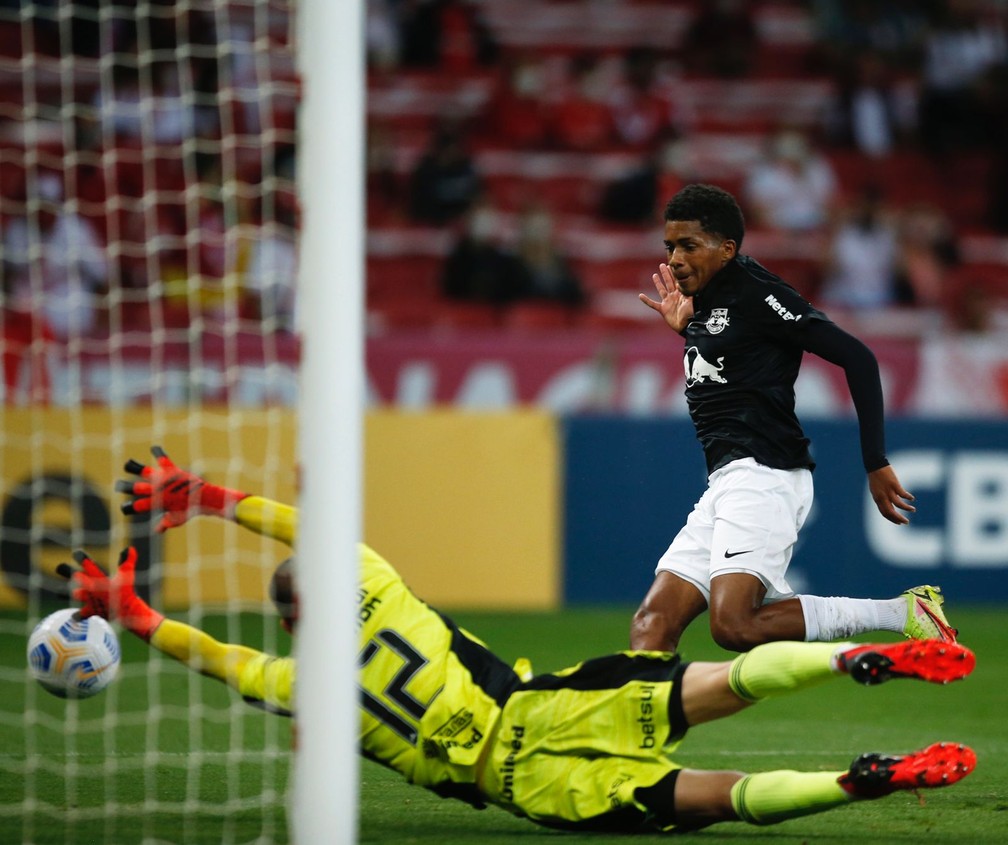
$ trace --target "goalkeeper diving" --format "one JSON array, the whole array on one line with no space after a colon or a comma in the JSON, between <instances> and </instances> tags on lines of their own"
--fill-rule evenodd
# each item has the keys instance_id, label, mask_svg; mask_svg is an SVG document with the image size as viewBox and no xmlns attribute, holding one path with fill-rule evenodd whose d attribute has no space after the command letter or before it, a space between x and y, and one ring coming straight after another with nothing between
<instances>
[{"instance_id":1,"label":"goalkeeper diving","mask_svg":"<svg viewBox=\"0 0 1008 845\"><path fill-rule=\"evenodd\" d=\"M559 672L533 675L525 660L512 667L496 656L481 641L415 596L392 566L368 546L359 544L359 650L360 752L443 797L459 798L479 808L492 804L546 826L569 829L638 832L689 830L727 821L769 824L892 793L953 784L974 770L975 752L958 742L940 742L906 754L863 753L846 769L826 772L704 770L681 767L672 756L690 728L732 715L754 704L844 676L864 686L905 678L941 684L966 678L975 667L975 655L963 645L932 639L883 644L777 642L761 645L727 662L690 662L671 652L624 651L585 661ZM83 603L81 613L113 619L146 642L197 671L225 682L247 699L282 714L295 712L295 660L220 641L193 627L165 617L142 600L134 590L136 550L128 547L111 577L83 552L74 553L80 568L60 567L73 581L73 597ZM222 488L178 467L156 446L154 466L130 461L125 468L139 479L119 482L116 488L132 497L121 506L125 514L160 512L159 532L182 524L195 515L216 515L293 546L297 535L297 510L265 498ZM286 627L296 629L298 606L292 562L285 561L271 579L271 594Z\"/></svg>"}]
</instances>

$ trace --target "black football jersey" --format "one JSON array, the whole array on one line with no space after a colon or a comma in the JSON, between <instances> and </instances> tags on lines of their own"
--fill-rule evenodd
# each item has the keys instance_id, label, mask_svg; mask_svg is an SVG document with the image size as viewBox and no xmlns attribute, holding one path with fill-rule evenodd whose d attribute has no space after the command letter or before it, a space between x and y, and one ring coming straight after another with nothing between
<instances>
[{"instance_id":1,"label":"black football jersey","mask_svg":"<svg viewBox=\"0 0 1008 845\"><path fill-rule=\"evenodd\" d=\"M707 285L693 298L694 313L686 328L684 364L689 412L705 454L708 473L738 458L751 457L763 465L781 469L814 468L808 443L795 412L794 387L803 355L802 331L813 321L829 319L778 277L747 256L739 256L711 278Z\"/></svg>"}]
</instances>

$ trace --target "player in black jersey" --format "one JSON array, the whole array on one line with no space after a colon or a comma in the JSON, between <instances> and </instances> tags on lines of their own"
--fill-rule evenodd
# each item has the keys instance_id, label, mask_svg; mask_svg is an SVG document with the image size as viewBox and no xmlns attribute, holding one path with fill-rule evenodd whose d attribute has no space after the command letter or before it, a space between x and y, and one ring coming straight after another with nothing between
<instances>
[{"instance_id":1,"label":"player in black jersey","mask_svg":"<svg viewBox=\"0 0 1008 845\"><path fill-rule=\"evenodd\" d=\"M882 516L896 524L906 524L914 502L886 458L882 392L877 359L866 345L837 326L777 276L740 251L745 221L734 196L712 185L686 185L666 206L664 235L667 261L652 278L659 298L639 297L685 339L684 363L688 408L706 458L710 484L683 527L659 562L654 582L630 625L632 648L674 650L686 625L709 607L712 636L723 647L739 652L775 640L832 640L867 631L891 630L916 639L956 639L941 609L943 598L938 587L920 586L887 600L795 595L785 580L796 537L811 507L813 460L795 410L794 386L804 352L810 352L844 369L858 419L862 456L870 491Z\"/></svg>"}]
</instances>

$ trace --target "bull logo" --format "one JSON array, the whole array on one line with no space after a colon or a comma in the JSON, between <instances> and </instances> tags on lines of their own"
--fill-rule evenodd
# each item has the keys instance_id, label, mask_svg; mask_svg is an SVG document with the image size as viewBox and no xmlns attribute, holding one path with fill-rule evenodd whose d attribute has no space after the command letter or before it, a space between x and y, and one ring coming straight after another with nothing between
<instances>
[{"instance_id":1,"label":"bull logo","mask_svg":"<svg viewBox=\"0 0 1008 845\"><path fill-rule=\"evenodd\" d=\"M687 388L710 381L724 384L728 382L719 374L723 369L723 356L717 359L717 365L712 364L702 357L696 346L688 348L684 358L684 366Z\"/></svg>"},{"instance_id":2,"label":"bull logo","mask_svg":"<svg viewBox=\"0 0 1008 845\"><path fill-rule=\"evenodd\" d=\"M716 308L712 310L710 315L706 322L705 327L710 334L719 334L728 326L730 322L726 308Z\"/></svg>"}]
</instances>

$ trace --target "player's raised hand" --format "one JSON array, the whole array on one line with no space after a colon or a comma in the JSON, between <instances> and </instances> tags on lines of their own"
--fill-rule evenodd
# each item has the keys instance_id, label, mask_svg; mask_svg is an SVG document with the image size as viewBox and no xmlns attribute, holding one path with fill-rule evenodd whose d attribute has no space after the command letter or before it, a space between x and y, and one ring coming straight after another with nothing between
<instances>
[{"instance_id":1,"label":"player's raised hand","mask_svg":"<svg viewBox=\"0 0 1008 845\"><path fill-rule=\"evenodd\" d=\"M646 305L660 314L668 325L677 332L681 333L685 330L690 318L694 314L692 297L685 296L679 289L670 268L665 264L660 264L659 273L653 274L653 280L659 299L653 300L643 293L639 295L639 299Z\"/></svg>"},{"instance_id":2,"label":"player's raised hand","mask_svg":"<svg viewBox=\"0 0 1008 845\"><path fill-rule=\"evenodd\" d=\"M208 483L201 477L176 466L160 446L152 446L151 451L155 459L155 465L144 465L130 458L124 468L126 472L138 476L140 480L123 479L116 482L115 490L134 497L120 506L120 510L127 515L158 511L163 513L155 528L158 533L183 524L192 516L203 514L233 518L235 504L249 494Z\"/></svg>"},{"instance_id":3,"label":"player's raised hand","mask_svg":"<svg viewBox=\"0 0 1008 845\"><path fill-rule=\"evenodd\" d=\"M136 548L129 546L121 552L117 572L111 577L84 552L79 549L72 554L81 569L75 570L66 562L56 567L59 574L71 580L73 587L71 594L75 600L82 602L80 614L84 618L97 615L109 620L117 620L128 630L145 640L149 641L154 631L164 619L163 615L155 611L135 593L135 569L137 558Z\"/></svg>"}]
</instances>

